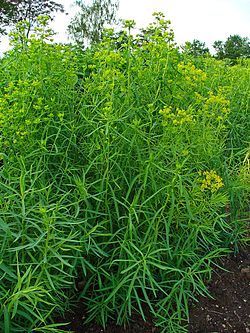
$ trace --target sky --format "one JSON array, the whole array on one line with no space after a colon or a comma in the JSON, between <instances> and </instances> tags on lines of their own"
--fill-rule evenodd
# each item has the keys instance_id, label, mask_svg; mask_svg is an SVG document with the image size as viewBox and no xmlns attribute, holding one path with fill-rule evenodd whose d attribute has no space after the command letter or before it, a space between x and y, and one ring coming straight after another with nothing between
<instances>
[{"instance_id":1,"label":"sky","mask_svg":"<svg viewBox=\"0 0 250 333\"><path fill-rule=\"evenodd\" d=\"M250 0L120 0L120 4L118 16L124 19L135 19L138 28L144 27L152 21L152 13L160 11L164 13L167 19L171 20L171 26L175 33L175 39L178 44L183 44L187 41L192 41L197 38L205 43L210 48L215 40L221 40L225 41L230 35L237 34L241 36L250 38ZM66 9L69 13L67 20L70 20L71 13L74 15L75 11L71 6L74 1L70 0L60 0L61 3L65 5ZM62 31L60 27L60 19L54 21L54 28Z\"/></svg>"},{"instance_id":2,"label":"sky","mask_svg":"<svg viewBox=\"0 0 250 333\"><path fill-rule=\"evenodd\" d=\"M191 41L197 39L203 42L212 50L212 45L215 40L220 40L224 41L231 35L238 34L242 37L248 37L250 40L250 0L120 0L120 5L118 13L118 17L124 19L134 19L137 24L137 28L142 28L152 21L152 13L160 11L164 13L166 18L171 21L171 27L174 31L175 35L175 40L179 46L187 41ZM57 13L55 19L51 27L59 34L54 38L58 42L67 42L67 38L66 29L71 17L75 14L76 10L73 6L74 0L57 0L57 2L63 4L68 15ZM7 41L0 43L0 52L7 46Z\"/></svg>"}]
</instances>

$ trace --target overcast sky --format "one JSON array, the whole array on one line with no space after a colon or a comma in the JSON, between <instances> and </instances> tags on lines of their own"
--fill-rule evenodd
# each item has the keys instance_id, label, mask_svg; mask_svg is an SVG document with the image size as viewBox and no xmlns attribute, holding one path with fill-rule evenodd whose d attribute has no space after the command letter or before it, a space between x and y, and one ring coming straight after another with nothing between
<instances>
[{"instance_id":1,"label":"overcast sky","mask_svg":"<svg viewBox=\"0 0 250 333\"><path fill-rule=\"evenodd\" d=\"M250 40L250 0L120 0L120 8L117 16L124 19L134 19L137 23L138 28L144 27L153 20L151 14L155 11L160 11L164 13L167 19L171 20L171 27L174 29L176 42L183 45L185 41L193 41L193 39L198 39L206 43L207 46L211 48L211 46L215 40L221 40L225 41L229 35L238 34L243 37L248 37ZM56 0L64 5L69 15L62 14L58 14L53 23L53 28L58 34L55 41L62 42L67 42L66 28L75 11L73 6L74 0ZM0 45L1 50L4 46Z\"/></svg>"},{"instance_id":2,"label":"overcast sky","mask_svg":"<svg viewBox=\"0 0 250 333\"><path fill-rule=\"evenodd\" d=\"M215 40L226 40L229 35L238 34L243 37L250 37L250 0L120 0L120 8L117 16L126 19L134 19L137 23L138 28L143 27L152 21L152 13L155 11L162 11L165 15L167 19L170 19L175 33L176 42L181 45L186 41L193 41L193 39L198 39L205 42L210 47ZM74 0L59 0L64 5L69 13L74 13L74 9L71 6ZM62 32L64 28L62 22L66 22L59 18L54 24L54 28L58 29ZM69 14L68 21L70 16Z\"/></svg>"}]
</instances>

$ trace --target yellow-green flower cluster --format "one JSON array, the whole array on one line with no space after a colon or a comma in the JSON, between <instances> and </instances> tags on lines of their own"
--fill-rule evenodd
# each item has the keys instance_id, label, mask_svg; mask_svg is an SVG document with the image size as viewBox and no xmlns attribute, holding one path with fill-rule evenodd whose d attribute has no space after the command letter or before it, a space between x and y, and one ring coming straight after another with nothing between
<instances>
[{"instance_id":1,"label":"yellow-green flower cluster","mask_svg":"<svg viewBox=\"0 0 250 333\"><path fill-rule=\"evenodd\" d=\"M168 125L169 123L174 125L177 126L182 125L186 123L192 123L195 121L192 114L186 110L176 108L176 110L172 110L172 108L170 105L169 107L165 107L161 110L159 112L163 117L163 125Z\"/></svg>"},{"instance_id":2,"label":"yellow-green flower cluster","mask_svg":"<svg viewBox=\"0 0 250 333\"><path fill-rule=\"evenodd\" d=\"M224 119L227 115L229 111L230 102L224 96L220 94L216 95L212 92L210 92L208 98L205 99L202 110L204 112L210 117L215 118L219 121Z\"/></svg>"},{"instance_id":3,"label":"yellow-green flower cluster","mask_svg":"<svg viewBox=\"0 0 250 333\"><path fill-rule=\"evenodd\" d=\"M115 90L115 87L121 91L125 92L125 77L122 68L124 59L121 58L118 54L116 55L113 53L107 53L107 57L99 59L99 65L90 65L87 67L95 70L91 74L91 78L87 79L86 82L90 90L99 92L103 95L108 95L109 97L111 91ZM98 56L99 52L97 52L94 57Z\"/></svg>"},{"instance_id":4,"label":"yellow-green flower cluster","mask_svg":"<svg viewBox=\"0 0 250 333\"><path fill-rule=\"evenodd\" d=\"M184 64L184 62L180 62L182 63L179 63L177 67L178 67L179 72L180 72L184 75L185 79L191 83L195 82L196 81L205 81L207 77L206 73L200 69L197 69L194 64L190 63Z\"/></svg>"},{"instance_id":5,"label":"yellow-green flower cluster","mask_svg":"<svg viewBox=\"0 0 250 333\"><path fill-rule=\"evenodd\" d=\"M40 123L51 119L51 117L44 117L50 108L43 97L39 96L40 92L40 84L38 81L24 80L19 80L16 82L11 82L5 87L2 95L0 98L0 125L1 131L0 146L2 145L7 147L11 144L18 144L28 140L38 127Z\"/></svg>"},{"instance_id":6,"label":"yellow-green flower cluster","mask_svg":"<svg viewBox=\"0 0 250 333\"><path fill-rule=\"evenodd\" d=\"M109 50L103 50L103 49L100 51L96 51L93 57L93 60L98 63L106 67L111 65L117 68L121 68L126 62L121 53Z\"/></svg>"},{"instance_id":7,"label":"yellow-green flower cluster","mask_svg":"<svg viewBox=\"0 0 250 333\"><path fill-rule=\"evenodd\" d=\"M200 171L199 174L200 176L199 181L201 184L201 189L202 191L206 190L210 190L213 193L220 189L220 188L224 186L222 179L214 170L209 170L211 171Z\"/></svg>"},{"instance_id":8,"label":"yellow-green flower cluster","mask_svg":"<svg viewBox=\"0 0 250 333\"><path fill-rule=\"evenodd\" d=\"M112 117L113 105L111 101L107 101L104 105L104 107L102 109L102 113L101 115L103 119L107 121L111 120Z\"/></svg>"}]
</instances>

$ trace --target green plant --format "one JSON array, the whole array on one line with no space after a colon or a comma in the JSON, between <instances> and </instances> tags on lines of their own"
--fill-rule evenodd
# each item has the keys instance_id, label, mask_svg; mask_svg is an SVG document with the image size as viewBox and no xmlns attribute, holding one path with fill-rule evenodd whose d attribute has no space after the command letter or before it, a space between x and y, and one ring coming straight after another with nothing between
<instances>
[{"instance_id":1,"label":"green plant","mask_svg":"<svg viewBox=\"0 0 250 333\"><path fill-rule=\"evenodd\" d=\"M247 210L248 187L248 142L233 130L235 125L247 130L246 118L247 97L248 64L230 68L230 75L226 64L210 58L199 59L180 54L174 42L174 36L162 14L154 13L155 21L137 37L130 35L133 22L125 21L123 39L118 41L112 30L106 31L102 42L82 52L71 46L64 46L49 43L53 33L47 27L46 18L40 18L40 25L35 35L27 39L25 23L18 25L18 31L12 34L13 48L1 61L0 114L1 137L0 204L0 242L1 246L0 269L2 273L0 291L0 328L8 332L19 332L25 327L26 331L59 332L59 324L52 323L57 313L64 313L77 295L86 302L89 311L88 320L98 320L104 327L111 318L121 325L126 325L135 311L145 319L148 309L163 332L185 331L188 318L188 300L196 298L197 294L208 295L204 280L210 278L215 261L247 241L246 220L242 214ZM76 279L80 277L84 280L82 292L77 291ZM241 69L241 78L236 72Z\"/></svg>"}]
</instances>

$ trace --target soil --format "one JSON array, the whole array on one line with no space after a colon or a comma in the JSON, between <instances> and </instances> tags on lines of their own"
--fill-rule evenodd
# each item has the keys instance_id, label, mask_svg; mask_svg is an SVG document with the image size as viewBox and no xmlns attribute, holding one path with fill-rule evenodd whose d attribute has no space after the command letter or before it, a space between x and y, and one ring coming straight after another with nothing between
<instances>
[{"instance_id":1,"label":"soil","mask_svg":"<svg viewBox=\"0 0 250 333\"><path fill-rule=\"evenodd\" d=\"M198 303L190 304L190 316L189 333L250 333L250 246L241 250L236 256L231 255L223 259L219 266L223 266L224 270L216 268L213 273L212 279L207 286L212 298L198 297ZM61 322L66 321L71 322L70 325L61 327L62 329L79 333L158 333L161 331L153 325L152 320L148 319L145 323L139 316L133 318L129 327L125 329L117 326L113 323L109 323L108 327L105 330L97 324L84 325L84 320L86 316L86 311L83 304L79 304L73 314L67 313L64 318L59 318L56 322Z\"/></svg>"},{"instance_id":2,"label":"soil","mask_svg":"<svg viewBox=\"0 0 250 333\"><path fill-rule=\"evenodd\" d=\"M207 286L212 298L199 297L199 304L193 304L190 309L190 318L189 333L213 333L217 332L222 333L250 333L250 247L248 247L235 256L232 255L223 260L223 267L228 271L223 271L218 269L214 269L212 281Z\"/></svg>"}]
</instances>

